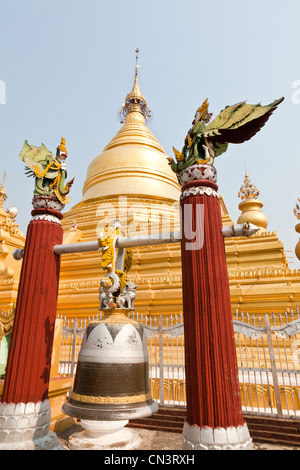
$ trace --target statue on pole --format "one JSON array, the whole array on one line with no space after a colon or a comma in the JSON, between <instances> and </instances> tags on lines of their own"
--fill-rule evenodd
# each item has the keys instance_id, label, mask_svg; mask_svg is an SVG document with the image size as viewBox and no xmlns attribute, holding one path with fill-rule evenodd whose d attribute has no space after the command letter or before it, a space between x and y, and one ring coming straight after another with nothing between
<instances>
[{"instance_id":1,"label":"statue on pole","mask_svg":"<svg viewBox=\"0 0 300 470\"><path fill-rule=\"evenodd\" d=\"M187 168L196 164L214 164L214 159L227 151L229 143L242 143L252 138L261 129L284 98L283 97L264 107L261 104L249 105L245 102L241 102L231 106L226 106L212 122L210 122L213 113L208 113L208 108L209 104L207 98L203 103L196 111L192 128L188 131L181 153L173 147L175 159L170 158L169 162L172 169L177 174Z\"/></svg>"},{"instance_id":2,"label":"statue on pole","mask_svg":"<svg viewBox=\"0 0 300 470\"><path fill-rule=\"evenodd\" d=\"M98 245L101 252L102 250L102 259L101 266L107 273L100 283L99 295L100 303L100 309L105 308L128 308L134 311L134 300L136 296L136 289L137 285L128 280L128 273L132 264L132 250L128 248L124 249L120 249L116 253L115 242L119 237L123 237L120 223L116 221L105 236L100 232L98 236Z\"/></svg>"},{"instance_id":3,"label":"statue on pole","mask_svg":"<svg viewBox=\"0 0 300 470\"><path fill-rule=\"evenodd\" d=\"M36 147L25 142L19 155L20 159L26 163L26 175L30 177L35 177L34 195L57 198L62 204L69 203L71 199L67 196L74 181L74 178L65 184L67 173L66 165L67 151L65 144L65 138L62 136L60 145L57 147L56 156L55 158L43 143L40 147Z\"/></svg>"},{"instance_id":4,"label":"statue on pole","mask_svg":"<svg viewBox=\"0 0 300 470\"><path fill-rule=\"evenodd\" d=\"M217 172L214 166L214 160L226 151L229 143L241 143L250 139L260 130L283 99L283 97L267 106L249 105L243 102L227 107L210 123L211 115L208 111L208 99L197 110L191 128L188 132L181 152L173 148L176 157L169 159L170 166L176 174L182 190L180 201L182 212L182 238L181 242L183 306L184 319L187 416L183 431L183 448L187 450L246 450L252 448L252 441L246 424L243 419L232 317L229 285L220 205L218 199ZM191 244L190 233L194 233L197 243ZM252 233L258 231L257 227L252 227ZM197 217L201 211L203 217ZM201 236L203 243L198 243Z\"/></svg>"},{"instance_id":5,"label":"statue on pole","mask_svg":"<svg viewBox=\"0 0 300 470\"><path fill-rule=\"evenodd\" d=\"M35 177L32 218L28 226L17 298L14 322L6 369L2 402L0 406L0 449L30 450L35 449L40 450L63 449L61 444L55 433L50 431L51 411L48 395L53 339L56 315L60 265L60 256L54 253L54 246L63 242L63 230L60 222L63 217L61 212L65 204L70 201L68 194L74 181L65 182L67 174L65 161L68 155L63 137L54 157L43 143L40 147L30 146L26 140L20 153L20 158L27 166L27 175Z\"/></svg>"}]
</instances>

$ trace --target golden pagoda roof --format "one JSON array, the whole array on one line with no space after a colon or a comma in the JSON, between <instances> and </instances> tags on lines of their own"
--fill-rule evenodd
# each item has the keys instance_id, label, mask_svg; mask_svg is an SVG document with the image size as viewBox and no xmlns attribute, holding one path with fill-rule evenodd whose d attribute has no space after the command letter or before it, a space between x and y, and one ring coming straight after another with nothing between
<instances>
[{"instance_id":1,"label":"golden pagoda roof","mask_svg":"<svg viewBox=\"0 0 300 470\"><path fill-rule=\"evenodd\" d=\"M133 88L127 96L121 109L121 113L125 121L121 129L105 147L103 151L90 164L87 171L86 180L84 184L82 201L112 196L134 196L159 199L163 201L178 201L180 196L180 188L176 176L171 170L167 160L168 156L163 148L146 125L146 121L150 114L145 98L141 92L138 82L138 68L136 64L134 83Z\"/></svg>"}]
</instances>

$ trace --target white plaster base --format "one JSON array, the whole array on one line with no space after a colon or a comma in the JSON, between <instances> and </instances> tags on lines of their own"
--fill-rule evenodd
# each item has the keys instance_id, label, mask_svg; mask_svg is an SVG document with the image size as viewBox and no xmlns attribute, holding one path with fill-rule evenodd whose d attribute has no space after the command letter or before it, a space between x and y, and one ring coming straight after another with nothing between
<instances>
[{"instance_id":1,"label":"white plaster base","mask_svg":"<svg viewBox=\"0 0 300 470\"><path fill-rule=\"evenodd\" d=\"M246 422L243 426L223 428L219 427L214 429L209 427L199 427L195 425L190 425L186 422L185 422L182 435L183 443L183 449L186 450L252 450L252 440L250 437L249 431Z\"/></svg>"},{"instance_id":2,"label":"white plaster base","mask_svg":"<svg viewBox=\"0 0 300 470\"><path fill-rule=\"evenodd\" d=\"M81 425L84 429L84 431L78 432L70 436L66 444L69 449L74 450L128 450L137 448L140 444L141 440L138 433L131 429L125 427L129 420L109 421L95 421L81 420Z\"/></svg>"},{"instance_id":3,"label":"white plaster base","mask_svg":"<svg viewBox=\"0 0 300 470\"><path fill-rule=\"evenodd\" d=\"M50 403L48 399L41 402L35 403L20 403L16 404L12 403L7 404L5 403L0 403L0 450L64 450L63 446L55 433L50 431L51 415Z\"/></svg>"}]
</instances>

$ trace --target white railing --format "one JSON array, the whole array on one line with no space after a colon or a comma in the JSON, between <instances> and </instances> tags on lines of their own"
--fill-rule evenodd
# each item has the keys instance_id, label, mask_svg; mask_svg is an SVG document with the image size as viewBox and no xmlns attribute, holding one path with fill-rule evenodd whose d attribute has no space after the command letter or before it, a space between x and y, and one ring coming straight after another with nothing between
<instances>
[{"instance_id":1,"label":"white railing","mask_svg":"<svg viewBox=\"0 0 300 470\"><path fill-rule=\"evenodd\" d=\"M153 319L136 314L135 319L143 323L145 332L148 342L149 364L149 376L152 392L152 396L162 405L168 404L177 405L186 405L185 387L184 342L183 338L184 332L184 325L182 319L182 314L178 315L172 315L163 319L161 315Z\"/></svg>"},{"instance_id":2,"label":"white railing","mask_svg":"<svg viewBox=\"0 0 300 470\"><path fill-rule=\"evenodd\" d=\"M233 322L236 339L241 394L244 411L280 417L289 415L300 418L300 351L299 347L300 335L300 321L298 308L295 313L279 315L265 315L264 318L240 314L236 314L236 318Z\"/></svg>"},{"instance_id":3,"label":"white railing","mask_svg":"<svg viewBox=\"0 0 300 470\"><path fill-rule=\"evenodd\" d=\"M295 313L260 317L236 312L233 322L236 343L242 404L244 412L281 417L287 416L300 417L300 321L298 308ZM156 317L139 315L135 313L130 316L143 324L148 343L149 363L149 376L153 398L163 405L186 406L185 383L184 346L184 325L182 315L160 316ZM82 339L87 324L96 318L80 320L64 320L63 338L61 350L60 371L61 375L75 376L76 362ZM102 318L100 313L97 319Z\"/></svg>"}]
</instances>

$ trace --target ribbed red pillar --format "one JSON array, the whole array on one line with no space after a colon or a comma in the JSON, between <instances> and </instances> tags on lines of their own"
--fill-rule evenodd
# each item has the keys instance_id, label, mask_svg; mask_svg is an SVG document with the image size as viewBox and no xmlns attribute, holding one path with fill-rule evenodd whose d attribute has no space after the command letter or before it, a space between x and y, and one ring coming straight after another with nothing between
<instances>
[{"instance_id":1,"label":"ribbed red pillar","mask_svg":"<svg viewBox=\"0 0 300 470\"><path fill-rule=\"evenodd\" d=\"M49 220L35 217L28 226L16 306L14 322L6 369L2 402L8 403L37 403L44 400L48 397L49 378L56 311L60 264L60 257L53 252L54 245L62 243L63 231L59 221L62 216L61 212L42 209L32 211L32 215L50 215Z\"/></svg>"},{"instance_id":2,"label":"ribbed red pillar","mask_svg":"<svg viewBox=\"0 0 300 470\"><path fill-rule=\"evenodd\" d=\"M222 232L222 222L220 204L216 194L217 186L213 181L202 180L189 182L182 187L181 207L182 211L182 276L185 344L185 354L187 406L187 421L189 425L195 425L199 427L221 428L236 427L244 424L240 395L230 296L225 250ZM197 234L197 240L190 247L191 239L189 227Z\"/></svg>"}]
</instances>

